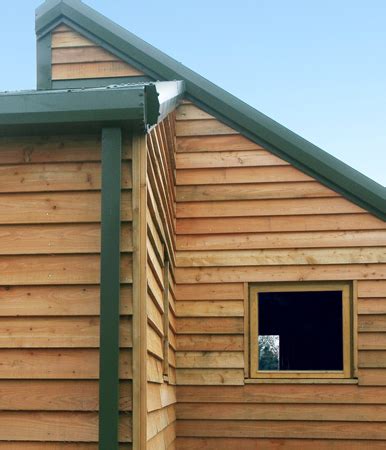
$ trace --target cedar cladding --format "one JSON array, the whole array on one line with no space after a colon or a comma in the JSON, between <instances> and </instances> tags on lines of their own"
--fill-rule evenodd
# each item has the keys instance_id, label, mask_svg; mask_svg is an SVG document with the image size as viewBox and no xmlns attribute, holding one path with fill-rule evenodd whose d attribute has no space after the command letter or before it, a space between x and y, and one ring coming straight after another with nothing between
<instances>
[{"instance_id":1,"label":"cedar cladding","mask_svg":"<svg viewBox=\"0 0 386 450\"><path fill-rule=\"evenodd\" d=\"M47 449L63 443L63 448L94 449L98 440L99 314L100 194L100 137L91 136L56 136L0 139L0 201L2 205L0 217L0 254L1 278L0 299L0 448L15 449ZM122 231L121 304L120 407L121 411L120 440L123 444L131 442L132 376L131 350L132 344L132 276L131 143L126 139L124 146L122 189Z\"/></svg>"},{"instance_id":2,"label":"cedar cladding","mask_svg":"<svg viewBox=\"0 0 386 450\"><path fill-rule=\"evenodd\" d=\"M178 108L176 125L177 151L176 259L177 361L177 449L254 449L299 448L338 449L381 448L386 445L386 308L385 253L386 240L385 223L272 154L233 131L187 101ZM257 282L303 281L356 280L357 310L354 321L358 384L307 384L300 382L248 384L248 305L248 283Z\"/></svg>"}]
</instances>

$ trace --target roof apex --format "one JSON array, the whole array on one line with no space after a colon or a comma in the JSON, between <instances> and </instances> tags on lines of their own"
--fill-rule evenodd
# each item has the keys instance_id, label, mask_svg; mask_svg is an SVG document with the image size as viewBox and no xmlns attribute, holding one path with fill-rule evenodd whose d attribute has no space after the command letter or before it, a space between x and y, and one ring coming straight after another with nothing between
<instances>
[{"instance_id":1,"label":"roof apex","mask_svg":"<svg viewBox=\"0 0 386 450\"><path fill-rule=\"evenodd\" d=\"M73 24L77 31L95 39L98 43L125 60L134 61L145 74L157 80L184 80L186 87L186 97L194 102L200 107L245 136L347 198L380 218L386 221L386 188L377 183L268 117L188 68L105 17L79 0L49 0L37 9L36 26L38 37L42 37L61 22Z\"/></svg>"}]
</instances>

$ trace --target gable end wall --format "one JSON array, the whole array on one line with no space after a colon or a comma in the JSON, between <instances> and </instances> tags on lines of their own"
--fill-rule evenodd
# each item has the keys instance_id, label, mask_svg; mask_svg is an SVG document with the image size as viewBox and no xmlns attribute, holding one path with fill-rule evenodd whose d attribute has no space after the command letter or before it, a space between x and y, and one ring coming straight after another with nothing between
<instances>
[{"instance_id":1,"label":"gable end wall","mask_svg":"<svg viewBox=\"0 0 386 450\"><path fill-rule=\"evenodd\" d=\"M386 303L385 259L386 231L385 223L242 136L191 104L187 102L178 108L176 125L177 145L176 265L177 289L177 448L183 450L243 448L247 450L284 448L293 449L338 449L381 448L386 445ZM356 384L345 384L330 380L326 384L282 383L248 384L248 343L244 336L248 328L248 284L256 282L302 281L353 280L357 298L353 337Z\"/></svg>"}]
</instances>

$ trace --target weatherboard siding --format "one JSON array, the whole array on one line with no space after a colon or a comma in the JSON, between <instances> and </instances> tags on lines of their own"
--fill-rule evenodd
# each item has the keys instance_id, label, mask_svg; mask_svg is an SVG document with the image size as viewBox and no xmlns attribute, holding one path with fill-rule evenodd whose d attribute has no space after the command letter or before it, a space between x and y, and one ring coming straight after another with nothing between
<instances>
[{"instance_id":1,"label":"weatherboard siding","mask_svg":"<svg viewBox=\"0 0 386 450\"><path fill-rule=\"evenodd\" d=\"M386 228L385 223L221 123L188 101L177 109L176 134L177 138L176 173L176 224L177 400L177 448L184 450L212 450L300 448L311 449L383 448L386 444L386 259ZM248 323L248 284L255 282L303 281L354 280L355 284L357 314L354 318L356 333L354 337L357 384L248 383L248 343L245 339Z\"/></svg>"},{"instance_id":2,"label":"weatherboard siding","mask_svg":"<svg viewBox=\"0 0 386 450\"><path fill-rule=\"evenodd\" d=\"M100 247L101 145L99 136L52 136L48 137L0 138L0 202L1 206L0 225L0 447L8 449L96 449L98 440L99 376L99 317ZM125 138L123 155L122 184L121 348L120 363L120 439L123 450L131 449L132 371L132 225L131 186L132 182L131 145Z\"/></svg>"},{"instance_id":3,"label":"weatherboard siding","mask_svg":"<svg viewBox=\"0 0 386 450\"><path fill-rule=\"evenodd\" d=\"M174 280L175 264L175 196L174 173L175 142L173 132L174 115L167 118L150 132L147 139L147 180L148 198L147 221L147 330L147 450L173 449L175 445L176 433L176 395L175 388L176 378L175 305L175 284ZM164 302L166 293L169 302Z\"/></svg>"},{"instance_id":4,"label":"weatherboard siding","mask_svg":"<svg viewBox=\"0 0 386 450\"><path fill-rule=\"evenodd\" d=\"M115 56L79 33L65 25L61 25L52 31L52 80L56 81L63 80L88 79L141 76L144 74Z\"/></svg>"}]
</instances>

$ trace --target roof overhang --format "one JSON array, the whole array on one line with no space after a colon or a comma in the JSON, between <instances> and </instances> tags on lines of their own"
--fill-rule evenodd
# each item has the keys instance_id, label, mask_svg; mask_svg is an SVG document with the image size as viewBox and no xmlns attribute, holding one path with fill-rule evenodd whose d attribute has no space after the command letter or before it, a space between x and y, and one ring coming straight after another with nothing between
<instances>
[{"instance_id":1,"label":"roof overhang","mask_svg":"<svg viewBox=\"0 0 386 450\"><path fill-rule=\"evenodd\" d=\"M47 0L36 12L36 33L40 39L60 23L66 23L114 54L137 68L153 79L160 80L184 80L186 87L186 97L194 101L203 109L238 131L251 140L264 147L293 165L382 219L386 221L386 188L375 182L339 160L276 122L194 72L175 60L108 19L83 3L79 0Z\"/></svg>"},{"instance_id":2,"label":"roof overhang","mask_svg":"<svg viewBox=\"0 0 386 450\"><path fill-rule=\"evenodd\" d=\"M61 130L67 128L72 130L75 125L77 130L84 128L118 125L124 128L146 131L160 121L175 108L183 93L183 82L176 81L117 86L103 88L55 90L15 92L0 94L0 133L16 135L47 131L52 132L57 128Z\"/></svg>"}]
</instances>

